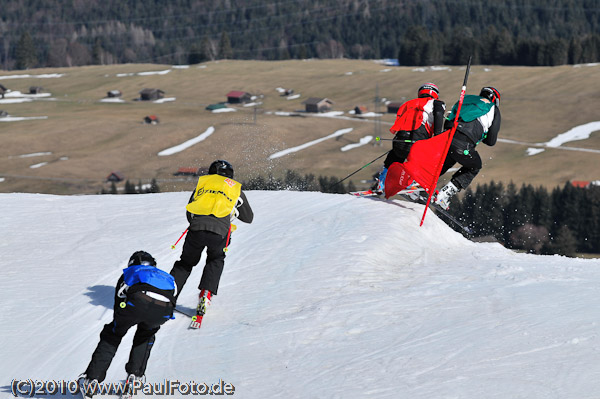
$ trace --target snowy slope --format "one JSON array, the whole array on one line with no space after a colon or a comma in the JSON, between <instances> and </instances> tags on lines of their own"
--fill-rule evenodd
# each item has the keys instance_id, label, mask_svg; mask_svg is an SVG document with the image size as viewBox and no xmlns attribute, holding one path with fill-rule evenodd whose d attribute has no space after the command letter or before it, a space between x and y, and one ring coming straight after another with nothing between
<instances>
[{"instance_id":1,"label":"snowy slope","mask_svg":"<svg viewBox=\"0 0 600 399\"><path fill-rule=\"evenodd\" d=\"M233 237L219 291L200 331L187 331L188 319L178 315L161 328L146 372L149 383L170 379L212 384L222 380L235 386L235 398L600 398L600 261L516 254L496 244L475 244L463 238L429 212L423 228L418 226L423 207L412 203L316 193L250 191L247 195L256 215L253 225L240 224ZM184 213L188 192L126 196L60 196L25 194L0 194L0 236L0 322L0 396L9 398L12 379L71 380L84 370L97 343L101 326L111 320L113 287L132 252L143 249L154 255L162 269L169 271L181 248L169 249L187 226ZM133 332L126 335L108 373L107 381L122 381ZM197 266L180 296L180 307L193 309L202 268Z\"/></svg>"}]
</instances>

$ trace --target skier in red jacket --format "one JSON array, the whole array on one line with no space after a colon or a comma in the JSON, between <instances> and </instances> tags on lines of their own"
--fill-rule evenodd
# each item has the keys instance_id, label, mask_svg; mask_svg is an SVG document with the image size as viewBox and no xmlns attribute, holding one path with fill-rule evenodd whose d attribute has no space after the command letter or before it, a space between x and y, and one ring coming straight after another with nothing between
<instances>
[{"instance_id":1,"label":"skier in red jacket","mask_svg":"<svg viewBox=\"0 0 600 399\"><path fill-rule=\"evenodd\" d=\"M418 90L418 97L406 102L399 108L394 125L390 128L390 132L394 135L393 144L393 148L388 154L384 162L384 167L378 175L372 190L380 194L384 192L385 179L388 169L392 163L397 162L401 163L405 161L414 142L430 138L442 132L443 131L444 119L445 103L439 99L439 88L433 83L425 83Z\"/></svg>"}]
</instances>

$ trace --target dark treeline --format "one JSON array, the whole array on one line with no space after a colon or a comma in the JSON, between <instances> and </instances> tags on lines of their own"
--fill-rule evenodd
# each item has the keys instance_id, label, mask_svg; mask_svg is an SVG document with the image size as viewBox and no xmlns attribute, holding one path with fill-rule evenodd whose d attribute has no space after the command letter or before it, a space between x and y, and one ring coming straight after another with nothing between
<instances>
[{"instance_id":1,"label":"dark treeline","mask_svg":"<svg viewBox=\"0 0 600 399\"><path fill-rule=\"evenodd\" d=\"M256 59L269 60L319 58L345 58L364 59L397 58L401 65L463 64L470 54L475 64L527 65L534 66L600 62L600 7L597 0L507 0L503 1L457 0L283 0L210 1L194 0L4 0L0 17L0 63L4 69L16 69L141 62L157 63L192 64L215 59Z\"/></svg>"},{"instance_id":2,"label":"dark treeline","mask_svg":"<svg viewBox=\"0 0 600 399\"><path fill-rule=\"evenodd\" d=\"M312 174L308 174L303 176L296 172L287 170L284 178L276 178L271 175L266 177L258 176L251 179L243 183L244 190L267 190L274 191L279 190L302 191L317 191L325 193L337 193L341 194L356 190L356 186L350 180L346 186L340 179L332 176L328 177L322 176L316 177Z\"/></svg>"},{"instance_id":3,"label":"dark treeline","mask_svg":"<svg viewBox=\"0 0 600 399\"><path fill-rule=\"evenodd\" d=\"M600 253L600 186L591 186L587 188L578 188L568 183L562 188L556 187L550 194L545 187L534 188L530 185L524 185L519 189L512 183L505 186L501 183L491 183L477 186L474 192L469 188L462 197L453 201L451 213L474 230L474 237L492 236L509 248L522 249L532 253L545 254L559 254L573 256L576 252L587 253Z\"/></svg>"}]
</instances>

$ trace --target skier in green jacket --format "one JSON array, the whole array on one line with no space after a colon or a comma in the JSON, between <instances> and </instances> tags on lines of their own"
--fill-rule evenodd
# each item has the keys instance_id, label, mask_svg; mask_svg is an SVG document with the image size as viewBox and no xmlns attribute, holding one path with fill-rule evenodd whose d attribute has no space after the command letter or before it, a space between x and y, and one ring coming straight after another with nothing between
<instances>
[{"instance_id":1,"label":"skier in green jacket","mask_svg":"<svg viewBox=\"0 0 600 399\"><path fill-rule=\"evenodd\" d=\"M454 135L446 158L441 171L442 175L458 162L462 166L452 177L450 181L436 195L435 202L445 209L449 209L449 203L451 198L460 191L466 189L482 168L482 160L476 149L476 145L482 142L490 146L495 145L501 125L501 116L499 108L500 100L500 93L495 87L483 87L479 95L465 95L456 131ZM455 104L446 119L445 128L450 129L454 122L458 104Z\"/></svg>"}]
</instances>

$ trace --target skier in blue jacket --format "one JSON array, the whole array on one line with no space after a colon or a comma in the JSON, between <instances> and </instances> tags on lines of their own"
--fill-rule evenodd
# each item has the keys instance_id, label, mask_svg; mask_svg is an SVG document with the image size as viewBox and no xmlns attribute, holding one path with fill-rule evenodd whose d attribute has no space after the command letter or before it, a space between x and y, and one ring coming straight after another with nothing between
<instances>
[{"instance_id":1,"label":"skier in blue jacket","mask_svg":"<svg viewBox=\"0 0 600 399\"><path fill-rule=\"evenodd\" d=\"M123 272L115 288L113 321L105 325L100 335L100 341L85 372L78 379L79 386L86 397L92 397L96 385L105 379L106 373L123 337L132 326L137 326L128 362L125 366L128 387L136 381L145 382L144 375L149 356L155 340L155 334L165 322L172 318L175 303L176 287L173 277L168 273L157 268L155 259L148 253L143 251L137 251L129 259L128 266Z\"/></svg>"}]
</instances>

